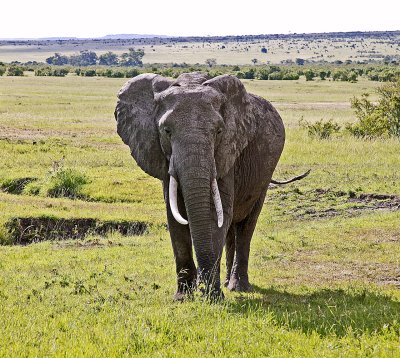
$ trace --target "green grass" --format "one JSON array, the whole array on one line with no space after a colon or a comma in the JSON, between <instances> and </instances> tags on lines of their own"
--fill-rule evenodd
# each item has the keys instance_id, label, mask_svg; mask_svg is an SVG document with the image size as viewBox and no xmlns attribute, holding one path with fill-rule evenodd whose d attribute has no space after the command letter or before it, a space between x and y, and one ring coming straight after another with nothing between
<instances>
[{"instance_id":1,"label":"green grass","mask_svg":"<svg viewBox=\"0 0 400 358\"><path fill-rule=\"evenodd\" d=\"M399 140L363 141L340 132L327 141L310 138L298 122L301 117L310 122L333 119L341 124L355 119L349 107L350 98L376 86L373 82L348 83L323 81L244 81L248 90L271 100L281 113L287 128L287 143L275 175L279 180L312 168L310 176L300 182L270 191L256 229L251 252L250 275L255 291L247 294L225 292L226 300L219 304L209 304L196 294L195 299L178 305L171 300L175 289L174 261L168 232L162 226L166 219L160 182L140 171L116 134L113 113L117 91L125 80L117 79L71 77L62 78L32 77L15 78L1 77L0 85L0 188L21 183L21 178L38 178L27 186L48 182L56 166L77 171L88 179L81 189L81 200L49 197L44 191L29 196L21 186L13 194L0 191L0 241L7 241L6 222L15 217L95 218L101 220L122 220L143 221L155 224L150 232L140 237L123 237L114 233L105 237L89 236L85 240L44 242L23 246L0 246L0 356L232 356L317 357L330 356L356 357L363 356L398 357L400 349L400 294L399 287L400 247L400 211L390 204L392 199L362 199L365 194L400 194L398 166Z\"/></svg>"}]
</instances>

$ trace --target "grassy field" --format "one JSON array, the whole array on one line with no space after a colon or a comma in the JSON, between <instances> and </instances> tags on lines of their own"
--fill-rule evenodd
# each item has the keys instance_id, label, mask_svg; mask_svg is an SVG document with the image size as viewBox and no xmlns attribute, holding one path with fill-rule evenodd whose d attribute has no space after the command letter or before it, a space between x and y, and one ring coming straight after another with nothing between
<instances>
[{"instance_id":1,"label":"grassy field","mask_svg":"<svg viewBox=\"0 0 400 358\"><path fill-rule=\"evenodd\" d=\"M99 39L61 41L0 42L0 61L7 62L18 61L25 62L32 61L43 62L55 53L61 53L65 55L75 54L82 50L91 50L100 55L110 50L119 55L128 51L129 47L142 48L145 53L143 63L171 63L204 64L206 59L215 58L218 64L239 65L250 65L253 59L257 59L258 63L262 64L271 63L275 64L289 60L294 61L298 58L316 62L321 61L333 62L338 60L343 62L349 60L353 62L371 60L381 60L386 56L400 56L399 38L398 34L374 36L374 34L366 34L358 36L337 36L333 34L319 34L321 35L297 37L249 39L245 40L233 37L219 40L204 37L198 41L188 38L183 41L176 39L105 40ZM264 47L267 52L261 52Z\"/></svg>"},{"instance_id":2,"label":"grassy field","mask_svg":"<svg viewBox=\"0 0 400 358\"><path fill-rule=\"evenodd\" d=\"M366 91L373 93L376 83L362 80L357 83L321 81L244 81L248 90L269 99L279 110L287 128L287 143L275 176L278 180L312 168L311 176L298 183L270 191L256 229L251 252L250 273L255 290L248 294L225 292L226 300L219 304L209 304L196 296L193 301L178 304L171 301L175 289L174 262L168 232L164 229L165 215L160 182L141 172L116 134L113 113L117 92L125 80L68 76L64 78L28 77L0 77L0 186L0 241L6 243L12 241L6 225L14 218L50 217L56 220L91 218L102 221L142 221L151 224L144 236L126 236L113 232L105 237L92 234L80 240L55 240L26 245L0 245L0 356L191 356L358 357L363 356L400 357L400 183L399 162L400 142L394 139L370 141L358 140L343 132L328 140L312 139L299 124L301 117L310 122L332 119L341 124L355 120L350 105L350 98ZM51 198L43 191L31 196L26 189L10 195L5 184L25 178L35 178L31 185L45 188L57 166L73 169L85 175L88 180L79 199Z\"/></svg>"}]
</instances>

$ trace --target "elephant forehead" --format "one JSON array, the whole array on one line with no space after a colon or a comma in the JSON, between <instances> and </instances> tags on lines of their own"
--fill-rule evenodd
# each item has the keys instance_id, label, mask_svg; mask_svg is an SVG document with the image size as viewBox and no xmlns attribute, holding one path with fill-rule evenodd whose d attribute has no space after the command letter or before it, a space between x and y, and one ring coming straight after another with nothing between
<instances>
[{"instance_id":1,"label":"elephant forehead","mask_svg":"<svg viewBox=\"0 0 400 358\"><path fill-rule=\"evenodd\" d=\"M157 100L166 102L175 103L192 102L200 104L201 103L207 103L214 104L219 102L222 98L221 94L217 91L212 88L205 86L199 85L201 86L172 86L162 92L157 96Z\"/></svg>"}]
</instances>

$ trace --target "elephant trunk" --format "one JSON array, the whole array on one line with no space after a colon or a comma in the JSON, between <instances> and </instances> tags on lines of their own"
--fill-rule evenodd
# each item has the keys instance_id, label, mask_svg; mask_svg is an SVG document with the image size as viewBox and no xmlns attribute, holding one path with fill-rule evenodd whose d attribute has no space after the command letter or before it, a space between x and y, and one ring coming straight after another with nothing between
<instances>
[{"instance_id":1,"label":"elephant trunk","mask_svg":"<svg viewBox=\"0 0 400 358\"><path fill-rule=\"evenodd\" d=\"M182 193L188 218L192 240L196 255L199 271L199 277L201 281L205 282L208 292L219 291L220 284L219 271L219 264L222 248L222 244L218 242L216 238L213 238L213 221L215 217L213 212L211 199L213 201L217 215L217 223L218 227L222 227L223 223L223 209L219 191L215 175L215 166L213 157L210 155L200 155L196 154L187 156L182 160L178 162L177 157L173 157L174 168L171 172L170 189L170 201L171 211L178 222L184 220L178 212L176 202L176 192L175 185L176 181L173 174L177 176Z\"/></svg>"},{"instance_id":2,"label":"elephant trunk","mask_svg":"<svg viewBox=\"0 0 400 358\"><path fill-rule=\"evenodd\" d=\"M182 217L178 209L177 196L178 183L175 178L171 174L170 178L169 193L170 205L171 211L174 217L177 222L183 225L187 225L188 221ZM216 178L214 178L211 183L211 191L216 212L217 216L218 227L220 228L222 227L224 218L223 213L223 208L218 186Z\"/></svg>"}]
</instances>

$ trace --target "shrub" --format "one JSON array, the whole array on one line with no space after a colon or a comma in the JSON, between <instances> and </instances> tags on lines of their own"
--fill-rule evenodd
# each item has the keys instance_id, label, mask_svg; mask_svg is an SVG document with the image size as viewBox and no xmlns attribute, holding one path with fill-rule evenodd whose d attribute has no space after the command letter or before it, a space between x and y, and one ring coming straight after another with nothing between
<instances>
[{"instance_id":1,"label":"shrub","mask_svg":"<svg viewBox=\"0 0 400 358\"><path fill-rule=\"evenodd\" d=\"M53 69L50 67L43 67L35 70L35 76L46 76L65 77L69 72L70 71L66 68L59 68Z\"/></svg>"},{"instance_id":2,"label":"shrub","mask_svg":"<svg viewBox=\"0 0 400 358\"><path fill-rule=\"evenodd\" d=\"M269 68L262 68L257 71L257 79L262 80L268 80L268 77L271 72Z\"/></svg>"},{"instance_id":3,"label":"shrub","mask_svg":"<svg viewBox=\"0 0 400 358\"><path fill-rule=\"evenodd\" d=\"M136 69L130 69L126 71L125 76L127 78L132 78L137 76L141 73Z\"/></svg>"},{"instance_id":4,"label":"shrub","mask_svg":"<svg viewBox=\"0 0 400 358\"><path fill-rule=\"evenodd\" d=\"M335 122L331 119L328 121L324 121L322 118L321 120L314 123L310 123L306 121L302 118L299 122L299 125L307 130L310 137L315 137L319 139L329 139L333 133L335 133L339 132L340 128L340 126Z\"/></svg>"},{"instance_id":5,"label":"shrub","mask_svg":"<svg viewBox=\"0 0 400 358\"><path fill-rule=\"evenodd\" d=\"M346 128L351 134L357 137L368 138L387 136L393 136L400 137L400 77L394 82L388 83L378 88L379 101L375 104L368 100L368 94L364 93L360 99L354 97L351 102L351 107L355 110L355 114L358 120L355 124L347 124Z\"/></svg>"},{"instance_id":6,"label":"shrub","mask_svg":"<svg viewBox=\"0 0 400 358\"><path fill-rule=\"evenodd\" d=\"M248 69L250 70L244 72L244 79L254 79L255 77L255 72L256 72L255 70L251 68L252 69Z\"/></svg>"},{"instance_id":7,"label":"shrub","mask_svg":"<svg viewBox=\"0 0 400 358\"><path fill-rule=\"evenodd\" d=\"M283 76L282 72L272 72L274 73L270 73L268 77L269 80L282 80Z\"/></svg>"},{"instance_id":8,"label":"shrub","mask_svg":"<svg viewBox=\"0 0 400 358\"><path fill-rule=\"evenodd\" d=\"M82 70L81 75L87 77L92 77L96 76L96 70L92 69L87 69L89 70L85 70L84 73Z\"/></svg>"},{"instance_id":9,"label":"shrub","mask_svg":"<svg viewBox=\"0 0 400 358\"><path fill-rule=\"evenodd\" d=\"M287 72L283 74L282 79L283 80L298 80L300 76L299 75L298 73L294 72Z\"/></svg>"},{"instance_id":10,"label":"shrub","mask_svg":"<svg viewBox=\"0 0 400 358\"><path fill-rule=\"evenodd\" d=\"M21 67L12 65L8 68L7 75L10 76L22 76L24 75L23 70Z\"/></svg>"},{"instance_id":11,"label":"shrub","mask_svg":"<svg viewBox=\"0 0 400 358\"><path fill-rule=\"evenodd\" d=\"M0 76L4 76L3 75L6 71L6 67L1 65L0 66Z\"/></svg>"}]
</instances>

